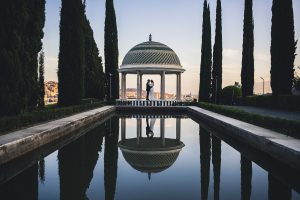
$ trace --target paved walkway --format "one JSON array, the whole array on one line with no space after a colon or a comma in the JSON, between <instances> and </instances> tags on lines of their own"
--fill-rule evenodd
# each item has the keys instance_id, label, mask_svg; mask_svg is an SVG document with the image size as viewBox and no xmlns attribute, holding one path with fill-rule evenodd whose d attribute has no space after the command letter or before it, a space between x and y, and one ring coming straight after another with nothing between
<instances>
[{"instance_id":1,"label":"paved walkway","mask_svg":"<svg viewBox=\"0 0 300 200\"><path fill-rule=\"evenodd\" d=\"M254 107L246 106L226 106L229 107L239 109L247 112L261 115L265 116L269 116L272 117L285 119L290 120L300 121L300 112L292 112L288 111L276 110L271 109Z\"/></svg>"}]
</instances>

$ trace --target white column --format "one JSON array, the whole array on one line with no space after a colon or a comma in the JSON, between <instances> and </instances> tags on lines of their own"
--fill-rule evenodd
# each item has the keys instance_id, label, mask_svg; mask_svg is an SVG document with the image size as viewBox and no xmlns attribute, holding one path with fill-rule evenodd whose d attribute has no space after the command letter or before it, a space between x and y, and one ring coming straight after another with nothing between
<instances>
[{"instance_id":1,"label":"white column","mask_svg":"<svg viewBox=\"0 0 300 200\"><path fill-rule=\"evenodd\" d=\"M122 73L121 84L121 97L122 99L126 99L126 74L124 73Z\"/></svg>"},{"instance_id":2,"label":"white column","mask_svg":"<svg viewBox=\"0 0 300 200\"><path fill-rule=\"evenodd\" d=\"M162 118L160 120L160 131L162 143L162 146L165 147L165 120L166 119Z\"/></svg>"},{"instance_id":3,"label":"white column","mask_svg":"<svg viewBox=\"0 0 300 200\"><path fill-rule=\"evenodd\" d=\"M178 75L179 79L179 83L178 92L179 100L181 100L181 73Z\"/></svg>"},{"instance_id":4,"label":"white column","mask_svg":"<svg viewBox=\"0 0 300 200\"><path fill-rule=\"evenodd\" d=\"M176 118L176 139L179 140L180 140L181 130L181 118Z\"/></svg>"},{"instance_id":5,"label":"white column","mask_svg":"<svg viewBox=\"0 0 300 200\"><path fill-rule=\"evenodd\" d=\"M142 130L142 120L143 119L139 118L137 120L137 145L141 144L140 143L140 139L142 135L141 136Z\"/></svg>"},{"instance_id":6,"label":"white column","mask_svg":"<svg viewBox=\"0 0 300 200\"><path fill-rule=\"evenodd\" d=\"M126 138L126 118L124 117L125 118L121 118L121 141L124 141Z\"/></svg>"},{"instance_id":7,"label":"white column","mask_svg":"<svg viewBox=\"0 0 300 200\"><path fill-rule=\"evenodd\" d=\"M165 72L164 70L161 74L161 99L164 100L165 98Z\"/></svg>"},{"instance_id":8,"label":"white column","mask_svg":"<svg viewBox=\"0 0 300 200\"><path fill-rule=\"evenodd\" d=\"M181 99L179 97L179 75L177 72L176 77L176 100L177 100Z\"/></svg>"},{"instance_id":9,"label":"white column","mask_svg":"<svg viewBox=\"0 0 300 200\"><path fill-rule=\"evenodd\" d=\"M141 78L139 70L137 73L137 99L140 99L141 98L139 93L141 85L140 84L140 80Z\"/></svg>"},{"instance_id":10,"label":"white column","mask_svg":"<svg viewBox=\"0 0 300 200\"><path fill-rule=\"evenodd\" d=\"M139 86L140 84L139 95L140 99L142 99L142 76L144 75L140 74L140 81Z\"/></svg>"}]
</instances>

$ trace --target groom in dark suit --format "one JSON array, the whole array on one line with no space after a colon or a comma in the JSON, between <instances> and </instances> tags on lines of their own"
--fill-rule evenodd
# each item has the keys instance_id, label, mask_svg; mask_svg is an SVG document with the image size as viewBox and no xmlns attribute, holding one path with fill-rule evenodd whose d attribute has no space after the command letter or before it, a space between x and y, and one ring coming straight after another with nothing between
<instances>
[{"instance_id":1,"label":"groom in dark suit","mask_svg":"<svg viewBox=\"0 0 300 200\"><path fill-rule=\"evenodd\" d=\"M146 89L147 95L146 96L146 100L149 100L149 93L151 88L150 85L150 79L148 79L146 85Z\"/></svg>"}]
</instances>

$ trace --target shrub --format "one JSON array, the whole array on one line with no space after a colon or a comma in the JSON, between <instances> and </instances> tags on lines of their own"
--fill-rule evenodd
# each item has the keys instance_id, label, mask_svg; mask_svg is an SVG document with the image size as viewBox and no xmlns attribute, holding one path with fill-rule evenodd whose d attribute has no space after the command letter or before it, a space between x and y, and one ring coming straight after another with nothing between
<instances>
[{"instance_id":1,"label":"shrub","mask_svg":"<svg viewBox=\"0 0 300 200\"><path fill-rule=\"evenodd\" d=\"M269 96L265 95L263 96L249 96L244 99L241 104L244 105L249 106L262 107L274 109L278 109L296 111L300 111L300 96L285 95L277 96Z\"/></svg>"},{"instance_id":2,"label":"shrub","mask_svg":"<svg viewBox=\"0 0 300 200\"><path fill-rule=\"evenodd\" d=\"M236 86L228 86L224 88L223 87L221 94L221 103L226 105L230 105L237 104L238 100L237 98L241 96L242 94L241 88L240 88Z\"/></svg>"},{"instance_id":3,"label":"shrub","mask_svg":"<svg viewBox=\"0 0 300 200\"><path fill-rule=\"evenodd\" d=\"M234 108L229 108L225 106L211 104L202 102L192 104L208 110L221 114L249 123L259 126L285 134L296 138L300 138L299 129L300 131L300 122L278 118L271 117L254 114Z\"/></svg>"},{"instance_id":4,"label":"shrub","mask_svg":"<svg viewBox=\"0 0 300 200\"><path fill-rule=\"evenodd\" d=\"M104 102L98 101L99 102L87 103L80 105L65 107L58 107L54 105L49 106L42 110L38 110L31 112L12 117L6 117L0 118L0 135L5 131L9 131L30 125L34 125L34 124L51 120L59 118L64 117L81 112L91 109L103 106L106 104Z\"/></svg>"}]
</instances>

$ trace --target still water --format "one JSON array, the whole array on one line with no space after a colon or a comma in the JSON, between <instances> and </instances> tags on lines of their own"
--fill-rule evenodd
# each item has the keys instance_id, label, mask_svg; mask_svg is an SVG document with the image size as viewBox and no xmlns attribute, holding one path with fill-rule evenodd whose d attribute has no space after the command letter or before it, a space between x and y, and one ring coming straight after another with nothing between
<instances>
[{"instance_id":1,"label":"still water","mask_svg":"<svg viewBox=\"0 0 300 200\"><path fill-rule=\"evenodd\" d=\"M291 185L282 182L274 175L250 160L225 142L221 140L212 132L190 119L184 117L176 118L168 117L139 116L137 117L114 117L73 142L53 152L0 187L0 199L19 199L32 200L36 199L63 200L90 199L104 199L108 200L117 199L131 200L164 199L172 200L181 199L187 200L202 199L300 199L300 196Z\"/></svg>"}]
</instances>

